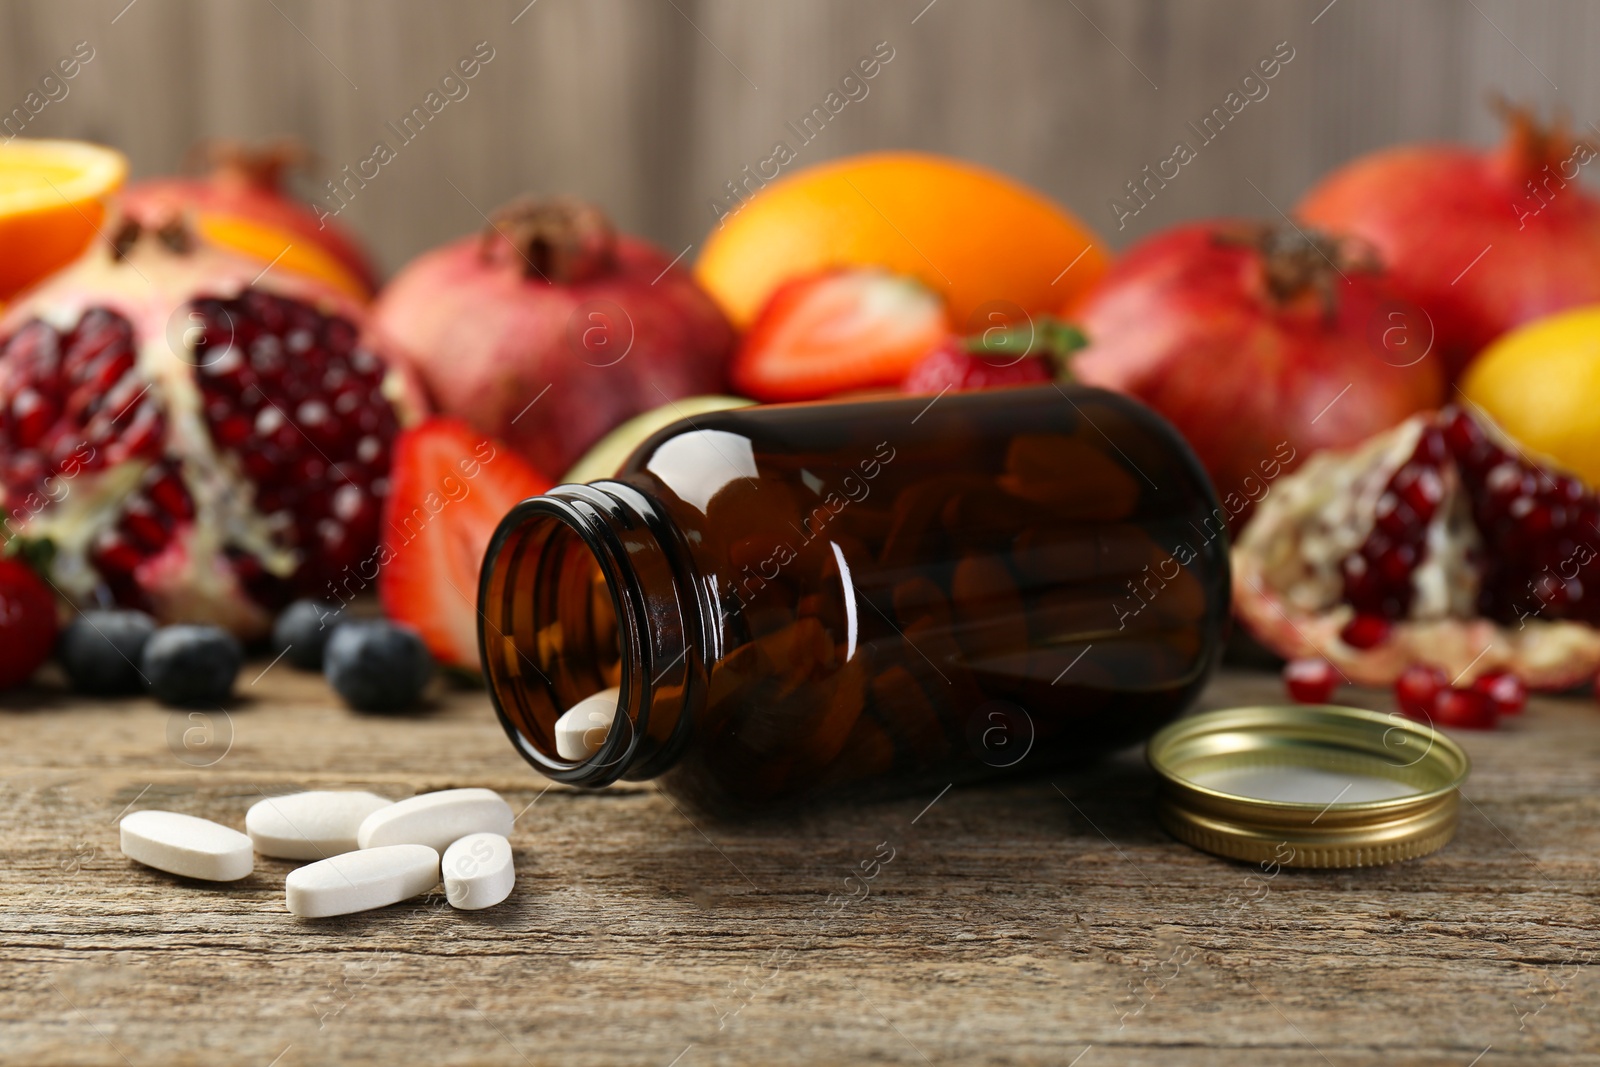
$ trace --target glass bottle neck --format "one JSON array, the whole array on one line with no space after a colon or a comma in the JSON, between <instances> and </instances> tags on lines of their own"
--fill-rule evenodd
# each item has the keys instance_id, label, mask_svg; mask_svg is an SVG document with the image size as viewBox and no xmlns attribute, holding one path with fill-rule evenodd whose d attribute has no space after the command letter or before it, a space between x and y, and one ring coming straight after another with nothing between
<instances>
[{"instance_id":1,"label":"glass bottle neck","mask_svg":"<svg viewBox=\"0 0 1600 1067\"><path fill-rule=\"evenodd\" d=\"M562 485L519 504L501 521L486 552L479 588L480 648L493 704L515 748L547 777L566 783L600 787L622 778L650 778L663 772L677 760L693 725L692 707L705 696L705 664L715 656L704 640L715 640L714 607L705 601L675 526L652 499L623 482L601 482L588 485ZM579 700L615 685L620 690L617 713L603 743L585 760L564 759L556 749L556 720Z\"/></svg>"}]
</instances>

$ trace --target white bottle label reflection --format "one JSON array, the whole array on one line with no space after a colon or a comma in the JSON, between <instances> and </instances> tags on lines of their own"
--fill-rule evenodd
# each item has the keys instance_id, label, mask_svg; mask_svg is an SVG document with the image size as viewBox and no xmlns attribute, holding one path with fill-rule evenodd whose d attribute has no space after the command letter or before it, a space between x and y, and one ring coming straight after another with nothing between
<instances>
[{"instance_id":1,"label":"white bottle label reflection","mask_svg":"<svg viewBox=\"0 0 1600 1067\"><path fill-rule=\"evenodd\" d=\"M724 486L743 478L756 478L758 474L751 441L742 435L719 430L699 430L675 436L660 444L645 467L686 503L705 513L711 500Z\"/></svg>"}]
</instances>

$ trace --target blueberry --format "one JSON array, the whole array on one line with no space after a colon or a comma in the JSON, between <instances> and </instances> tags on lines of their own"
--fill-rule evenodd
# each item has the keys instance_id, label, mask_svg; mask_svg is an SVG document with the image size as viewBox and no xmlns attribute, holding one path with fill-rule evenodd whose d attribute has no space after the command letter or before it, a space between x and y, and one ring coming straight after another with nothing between
<instances>
[{"instance_id":1,"label":"blueberry","mask_svg":"<svg viewBox=\"0 0 1600 1067\"><path fill-rule=\"evenodd\" d=\"M383 620L357 620L344 623L334 630L327 643L324 661L324 672L330 684L351 707L358 710L384 712L403 710L415 704L434 671L434 661L420 637L413 629Z\"/></svg>"},{"instance_id":2,"label":"blueberry","mask_svg":"<svg viewBox=\"0 0 1600 1067\"><path fill-rule=\"evenodd\" d=\"M147 613L131 610L89 610L81 613L69 623L59 641L57 656L72 686L80 692L96 695L132 694L144 689L139 663L147 642L157 629L156 621Z\"/></svg>"},{"instance_id":3,"label":"blueberry","mask_svg":"<svg viewBox=\"0 0 1600 1067\"><path fill-rule=\"evenodd\" d=\"M159 629L145 645L141 666L150 691L158 700L170 705L215 705L227 699L243 663L243 650L236 638L221 628L209 625L175 625Z\"/></svg>"},{"instance_id":4,"label":"blueberry","mask_svg":"<svg viewBox=\"0 0 1600 1067\"><path fill-rule=\"evenodd\" d=\"M288 663L299 669L321 671L323 664L325 645L334 628L342 621L343 604L333 604L311 599L302 599L291 603L277 618L272 633L272 646L275 654L281 654Z\"/></svg>"}]
</instances>

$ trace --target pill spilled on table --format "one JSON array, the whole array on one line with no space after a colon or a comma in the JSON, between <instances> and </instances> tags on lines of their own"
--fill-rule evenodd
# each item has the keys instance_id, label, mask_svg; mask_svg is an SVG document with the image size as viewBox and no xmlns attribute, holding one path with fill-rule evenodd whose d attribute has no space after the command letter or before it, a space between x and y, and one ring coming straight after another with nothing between
<instances>
[{"instance_id":1,"label":"pill spilled on table","mask_svg":"<svg viewBox=\"0 0 1600 1067\"><path fill-rule=\"evenodd\" d=\"M428 792L397 802L364 791L312 791L265 798L249 808L245 820L248 836L222 824L182 813L148 810L130 813L119 822L122 853L139 863L177 875L213 881L236 881L253 873L254 851L279 858L317 861L291 871L284 882L287 910L308 919L379 908L429 892L441 881L441 851L448 857L443 870L447 901L463 911L487 908L506 900L515 884L514 862L508 838L515 816L498 793L477 787Z\"/></svg>"},{"instance_id":2,"label":"pill spilled on table","mask_svg":"<svg viewBox=\"0 0 1600 1067\"><path fill-rule=\"evenodd\" d=\"M245 819L246 830L257 851L266 856L288 859L319 860L358 849L357 833L364 819L373 813L394 803L388 799L365 791L308 791L263 799L248 809Z\"/></svg>"},{"instance_id":3,"label":"pill spilled on table","mask_svg":"<svg viewBox=\"0 0 1600 1067\"><path fill-rule=\"evenodd\" d=\"M142 810L126 815L119 824L121 849L125 855L145 865L173 874L210 881L234 881L248 876L254 870L251 840L244 834L212 821L181 813L156 810Z\"/></svg>"},{"instance_id":4,"label":"pill spilled on table","mask_svg":"<svg viewBox=\"0 0 1600 1067\"><path fill-rule=\"evenodd\" d=\"M609 688L581 700L560 716L555 725L555 743L557 752L562 758L575 761L586 760L601 748L607 738L616 714L621 691L617 688Z\"/></svg>"},{"instance_id":5,"label":"pill spilled on table","mask_svg":"<svg viewBox=\"0 0 1600 1067\"><path fill-rule=\"evenodd\" d=\"M460 910L478 910L498 904L509 895L514 885L514 867L510 844L504 836L491 833L476 833L462 838L450 845L443 856L443 878L447 897L451 905Z\"/></svg>"},{"instance_id":6,"label":"pill spilled on table","mask_svg":"<svg viewBox=\"0 0 1600 1067\"><path fill-rule=\"evenodd\" d=\"M412 844L397 844L345 853L289 871L285 885L286 906L293 915L310 918L334 916L383 907L427 892L439 883L440 859L438 852L428 846Z\"/></svg>"},{"instance_id":7,"label":"pill spilled on table","mask_svg":"<svg viewBox=\"0 0 1600 1067\"><path fill-rule=\"evenodd\" d=\"M457 839L476 832L490 832L506 836L510 834L514 817L509 806L495 791L479 788L461 788L421 794L374 811L361 822L356 836L362 849L394 844L423 844L441 852Z\"/></svg>"}]
</instances>

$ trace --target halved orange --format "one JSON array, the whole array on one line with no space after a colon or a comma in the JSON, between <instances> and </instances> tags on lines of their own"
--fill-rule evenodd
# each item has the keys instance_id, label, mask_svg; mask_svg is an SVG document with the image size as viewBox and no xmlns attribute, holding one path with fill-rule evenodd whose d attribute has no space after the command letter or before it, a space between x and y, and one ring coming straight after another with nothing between
<instances>
[{"instance_id":1,"label":"halved orange","mask_svg":"<svg viewBox=\"0 0 1600 1067\"><path fill-rule=\"evenodd\" d=\"M974 332L1014 316L1017 308L1028 314L1055 313L1104 273L1110 248L1082 222L1042 194L992 170L952 158L916 152L885 152L849 157L801 170L767 184L742 204L730 200L721 205L719 226L710 234L696 264L695 274L738 327L747 329L772 293L787 280L838 267L879 267L916 278L943 299L955 329Z\"/></svg>"},{"instance_id":2,"label":"halved orange","mask_svg":"<svg viewBox=\"0 0 1600 1067\"><path fill-rule=\"evenodd\" d=\"M8 299L19 291L75 259L94 238L105 218L106 198L124 183L128 163L120 152L98 145L75 141L18 139L0 144L0 302Z\"/></svg>"},{"instance_id":3,"label":"halved orange","mask_svg":"<svg viewBox=\"0 0 1600 1067\"><path fill-rule=\"evenodd\" d=\"M202 210L195 211L193 226L203 240L259 260L275 269L318 279L333 285L360 303L368 303L371 298L369 289L346 266L315 243L289 231L235 214Z\"/></svg>"}]
</instances>

